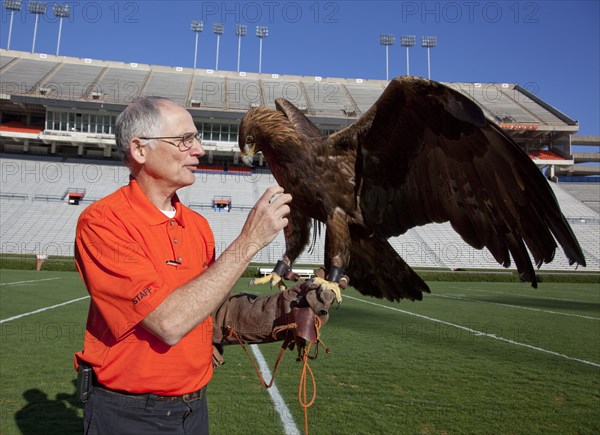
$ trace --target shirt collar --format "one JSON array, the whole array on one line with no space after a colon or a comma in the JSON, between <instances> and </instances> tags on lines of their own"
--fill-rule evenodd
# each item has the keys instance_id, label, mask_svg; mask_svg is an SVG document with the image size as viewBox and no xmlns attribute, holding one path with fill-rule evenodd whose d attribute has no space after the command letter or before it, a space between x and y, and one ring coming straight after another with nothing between
<instances>
[{"instance_id":1,"label":"shirt collar","mask_svg":"<svg viewBox=\"0 0 600 435\"><path fill-rule=\"evenodd\" d=\"M130 205L136 216L142 219L150 225L159 225L169 221L170 219L153 204L142 190L137 182L134 178L130 178L129 185L124 188L125 195ZM183 207L176 193L173 198L173 206L175 207L176 213L173 219L177 221L180 226L185 226L185 222L183 216Z\"/></svg>"}]
</instances>

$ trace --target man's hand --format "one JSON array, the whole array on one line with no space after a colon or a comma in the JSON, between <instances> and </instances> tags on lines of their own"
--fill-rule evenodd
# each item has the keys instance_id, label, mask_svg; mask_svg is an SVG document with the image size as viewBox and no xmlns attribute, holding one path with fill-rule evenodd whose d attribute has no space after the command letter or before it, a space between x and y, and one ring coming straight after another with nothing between
<instances>
[{"instance_id":1,"label":"man's hand","mask_svg":"<svg viewBox=\"0 0 600 435\"><path fill-rule=\"evenodd\" d=\"M250 212L242 230L240 237L244 238L246 243L256 247L258 251L273 241L278 234L288 223L287 215L291 212L288 204L292 201L291 195L284 193L284 189L279 186L273 186L266 190Z\"/></svg>"}]
</instances>

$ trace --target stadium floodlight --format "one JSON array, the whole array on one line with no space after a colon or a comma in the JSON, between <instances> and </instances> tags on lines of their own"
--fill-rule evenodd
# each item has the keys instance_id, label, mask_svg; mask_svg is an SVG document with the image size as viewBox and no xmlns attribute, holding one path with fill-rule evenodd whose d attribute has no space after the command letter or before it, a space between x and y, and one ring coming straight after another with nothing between
<instances>
[{"instance_id":1,"label":"stadium floodlight","mask_svg":"<svg viewBox=\"0 0 600 435\"><path fill-rule=\"evenodd\" d=\"M257 26L256 29L256 35L259 39L260 40L259 49L259 74L262 73L262 43L264 38L268 37L268 27L264 26Z\"/></svg>"},{"instance_id":2,"label":"stadium floodlight","mask_svg":"<svg viewBox=\"0 0 600 435\"><path fill-rule=\"evenodd\" d=\"M57 43L56 55L58 56L59 54L61 37L62 29L63 18L70 18L70 6L67 4L55 4L53 10L54 15L59 18L59 27Z\"/></svg>"},{"instance_id":3,"label":"stadium floodlight","mask_svg":"<svg viewBox=\"0 0 600 435\"><path fill-rule=\"evenodd\" d=\"M416 36L412 35L403 35L400 37L401 45L402 47L406 47L406 60L407 64L406 75L408 76L410 75L409 68L409 48L415 46L416 42Z\"/></svg>"},{"instance_id":4,"label":"stadium floodlight","mask_svg":"<svg viewBox=\"0 0 600 435\"><path fill-rule=\"evenodd\" d=\"M194 62L194 69L196 69L197 63L198 38L199 33L203 32L204 26L204 25L203 21L199 21L195 20L196 21L192 21L191 28L191 29L195 34L195 41Z\"/></svg>"},{"instance_id":5,"label":"stadium floodlight","mask_svg":"<svg viewBox=\"0 0 600 435\"><path fill-rule=\"evenodd\" d=\"M389 59L388 55L389 55L388 51L389 47L390 46L395 44L395 37L394 35L386 34L381 34L380 37L380 45L385 46L386 60L386 80L389 80Z\"/></svg>"},{"instance_id":6,"label":"stadium floodlight","mask_svg":"<svg viewBox=\"0 0 600 435\"><path fill-rule=\"evenodd\" d=\"M21 11L22 4L21 0L4 0L3 4L5 9L10 11L10 20L8 38L7 46L7 50L10 50L11 37L12 33L13 18L15 11Z\"/></svg>"},{"instance_id":7,"label":"stadium floodlight","mask_svg":"<svg viewBox=\"0 0 600 435\"><path fill-rule=\"evenodd\" d=\"M218 70L219 58L219 53L220 37L224 32L224 24L220 23L215 23L212 28L213 32L217 35L216 59L216 63L215 70Z\"/></svg>"},{"instance_id":8,"label":"stadium floodlight","mask_svg":"<svg viewBox=\"0 0 600 435\"><path fill-rule=\"evenodd\" d=\"M30 1L28 5L28 9L30 13L36 15L33 39L32 48L31 52L34 53L37 33L37 29L40 15L44 15L46 11L46 5L44 2L36 1Z\"/></svg>"},{"instance_id":9,"label":"stadium floodlight","mask_svg":"<svg viewBox=\"0 0 600 435\"><path fill-rule=\"evenodd\" d=\"M240 70L240 63L241 43L241 38L247 35L247 25L237 24L235 32L238 37L238 42L237 63L237 72L241 71Z\"/></svg>"},{"instance_id":10,"label":"stadium floodlight","mask_svg":"<svg viewBox=\"0 0 600 435\"><path fill-rule=\"evenodd\" d=\"M421 44L423 48L427 48L428 70L428 79L432 78L431 77L430 70L430 49L435 47L437 43L437 39L436 36L423 36L422 39Z\"/></svg>"}]
</instances>

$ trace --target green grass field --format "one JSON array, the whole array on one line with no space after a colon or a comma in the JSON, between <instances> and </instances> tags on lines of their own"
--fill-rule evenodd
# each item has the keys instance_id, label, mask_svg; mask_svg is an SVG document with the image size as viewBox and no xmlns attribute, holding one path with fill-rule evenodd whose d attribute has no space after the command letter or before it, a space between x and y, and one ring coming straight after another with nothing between
<instances>
[{"instance_id":1,"label":"green grass field","mask_svg":"<svg viewBox=\"0 0 600 435\"><path fill-rule=\"evenodd\" d=\"M343 305L331 311L331 319L321 333L332 354L321 353L311 364L317 383L317 401L309 410L310 434L600 434L600 289L599 285L542 283L537 290L523 284L499 283L431 283L433 294L420 303L390 303L362 296L354 290L346 290ZM0 434L80 434L83 410L74 395L73 353L81 348L89 299L77 273L0 270ZM208 389L212 434L281 434L285 431L268 392L259 385L254 370L238 345L226 348L226 364L218 370ZM303 415L297 399L301 364L295 360L295 352L287 352L275 382L299 432L303 432ZM271 368L280 346L274 343L260 348ZM247 279L238 284L239 291L246 291ZM268 288L251 290L268 292Z\"/></svg>"}]
</instances>

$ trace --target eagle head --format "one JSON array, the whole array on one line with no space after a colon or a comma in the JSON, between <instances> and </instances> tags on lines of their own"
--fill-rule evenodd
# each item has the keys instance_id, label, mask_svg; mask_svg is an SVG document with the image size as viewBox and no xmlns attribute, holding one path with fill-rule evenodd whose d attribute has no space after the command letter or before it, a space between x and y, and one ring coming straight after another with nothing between
<instances>
[{"instance_id":1,"label":"eagle head","mask_svg":"<svg viewBox=\"0 0 600 435\"><path fill-rule=\"evenodd\" d=\"M246 112L241 121L238 134L239 136L238 143L240 150L242 160L247 166L252 166L253 158L256 153L268 151L289 142L290 137L296 137L297 135L287 117L279 111L265 106L259 106Z\"/></svg>"},{"instance_id":2,"label":"eagle head","mask_svg":"<svg viewBox=\"0 0 600 435\"><path fill-rule=\"evenodd\" d=\"M261 124L258 119L256 112L262 112L267 108L261 107L258 108L254 108L250 110L245 114L240 123L238 144L240 149L241 156L243 163L249 166L253 166L253 162L254 154L261 150L257 146L257 139L262 138L261 130Z\"/></svg>"},{"instance_id":3,"label":"eagle head","mask_svg":"<svg viewBox=\"0 0 600 435\"><path fill-rule=\"evenodd\" d=\"M254 155L256 151L256 143L252 135L246 135L245 137L240 134L239 141L239 145L241 152L241 157L244 164L251 167L253 166L253 161Z\"/></svg>"}]
</instances>

